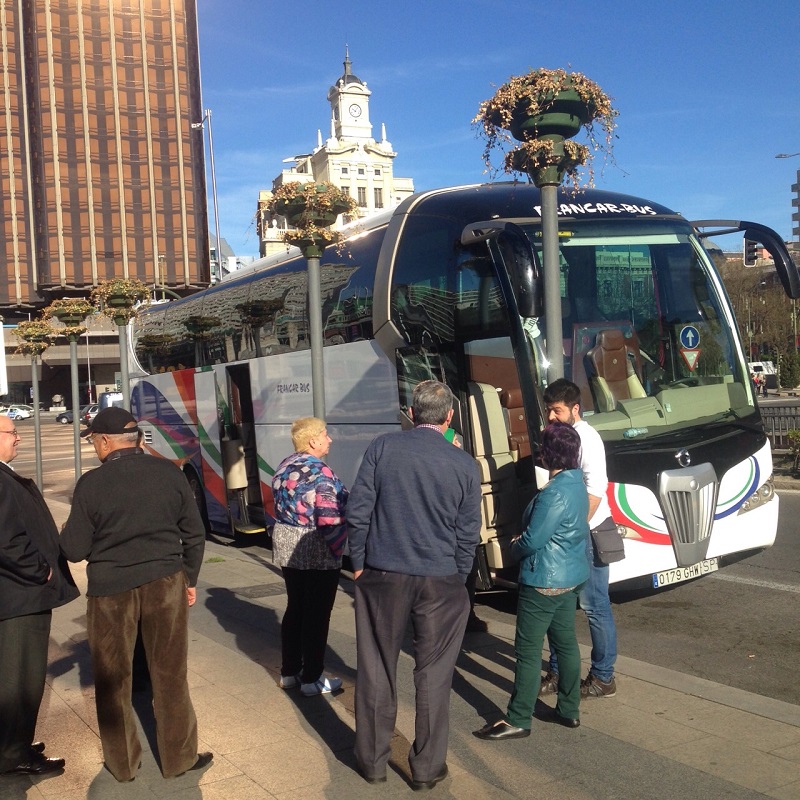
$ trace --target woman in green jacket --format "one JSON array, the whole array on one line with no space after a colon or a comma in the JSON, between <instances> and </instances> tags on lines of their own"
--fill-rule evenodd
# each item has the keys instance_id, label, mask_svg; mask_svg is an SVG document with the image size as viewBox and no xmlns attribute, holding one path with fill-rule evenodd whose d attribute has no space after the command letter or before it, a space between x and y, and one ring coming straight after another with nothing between
<instances>
[{"instance_id":1,"label":"woman in green jacket","mask_svg":"<svg viewBox=\"0 0 800 800\"><path fill-rule=\"evenodd\" d=\"M475 731L476 737L491 740L522 738L530 735L531 720L541 681L541 656L545 634L557 652L560 671L557 706L545 719L572 728L579 727L580 677L580 654L575 631L575 613L577 605L577 590L590 574L585 545L588 534L588 497L580 467L580 437L571 425L554 421L543 430L541 455L544 465L549 469L550 481L534 499L523 516L523 533L512 541L511 553L520 563L518 608L515 643L516 666L514 687L505 718Z\"/></svg>"}]
</instances>

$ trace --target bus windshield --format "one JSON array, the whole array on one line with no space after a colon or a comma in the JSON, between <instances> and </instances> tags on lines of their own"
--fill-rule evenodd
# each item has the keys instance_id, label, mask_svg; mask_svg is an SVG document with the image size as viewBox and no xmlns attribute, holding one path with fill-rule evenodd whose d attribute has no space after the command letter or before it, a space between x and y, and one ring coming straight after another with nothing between
<instances>
[{"instance_id":1,"label":"bus windshield","mask_svg":"<svg viewBox=\"0 0 800 800\"><path fill-rule=\"evenodd\" d=\"M690 225L672 220L638 220L634 221L559 222L564 374L581 388L583 417L599 431L605 440L658 437L717 420L738 420L755 413L753 393L731 310L715 268ZM543 319L522 321L543 388L547 371L542 338L547 327ZM541 258L541 227L523 226L536 254Z\"/></svg>"}]
</instances>

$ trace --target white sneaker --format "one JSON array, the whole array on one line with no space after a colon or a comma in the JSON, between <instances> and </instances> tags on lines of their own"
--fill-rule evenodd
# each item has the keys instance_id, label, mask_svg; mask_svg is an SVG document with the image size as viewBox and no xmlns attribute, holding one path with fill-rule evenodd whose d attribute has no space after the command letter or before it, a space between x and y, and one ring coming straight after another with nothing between
<instances>
[{"instance_id":1,"label":"white sneaker","mask_svg":"<svg viewBox=\"0 0 800 800\"><path fill-rule=\"evenodd\" d=\"M290 689L297 688L301 683L301 675L293 675L287 676L281 675L279 683L280 688L285 689Z\"/></svg>"},{"instance_id":2,"label":"white sneaker","mask_svg":"<svg viewBox=\"0 0 800 800\"><path fill-rule=\"evenodd\" d=\"M312 696L331 693L339 689L342 684L342 680L337 677L329 677L321 676L318 680L312 683L304 684L300 686L301 693L305 696Z\"/></svg>"}]
</instances>

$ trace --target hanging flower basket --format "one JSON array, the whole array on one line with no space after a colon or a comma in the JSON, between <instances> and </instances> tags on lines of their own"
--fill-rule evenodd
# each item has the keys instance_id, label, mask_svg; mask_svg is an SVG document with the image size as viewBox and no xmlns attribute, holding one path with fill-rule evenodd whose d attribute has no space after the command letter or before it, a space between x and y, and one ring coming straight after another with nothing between
<instances>
[{"instance_id":1,"label":"hanging flower basket","mask_svg":"<svg viewBox=\"0 0 800 800\"><path fill-rule=\"evenodd\" d=\"M94 313L95 309L93 305L85 299L79 298L60 298L52 301L48 306L44 308L42 314L45 319L55 318L67 327L85 327L83 324L88 316Z\"/></svg>"},{"instance_id":2,"label":"hanging flower basket","mask_svg":"<svg viewBox=\"0 0 800 800\"><path fill-rule=\"evenodd\" d=\"M52 343L57 334L47 321L43 319L19 322L14 332L19 342L15 352L19 354L35 356L41 355Z\"/></svg>"},{"instance_id":3,"label":"hanging flower basket","mask_svg":"<svg viewBox=\"0 0 800 800\"><path fill-rule=\"evenodd\" d=\"M538 69L511 78L497 90L493 97L482 103L473 122L485 137L484 161L490 174L495 172L491 162L492 151L499 149L503 154L503 170L507 172L526 172L535 182L544 177L540 169L547 168L547 181L552 182L552 166L560 166L555 174L568 175L575 188L579 184L577 166L588 165L588 185L593 185L592 155L599 150L610 156L617 114L609 98L596 83L580 73L568 73L563 70ZM542 165L540 157L534 152L541 142L559 143L571 138L584 129L591 147L582 146L579 151L567 151L560 165L549 163ZM598 137L598 129L603 133L602 139ZM519 141L521 145L514 145L513 140ZM533 152L529 146L535 144Z\"/></svg>"},{"instance_id":4,"label":"hanging flower basket","mask_svg":"<svg viewBox=\"0 0 800 800\"><path fill-rule=\"evenodd\" d=\"M334 224L339 213L345 213L342 211L322 211L311 208L307 208L303 200L294 200L276 204L277 213L285 217L290 224L298 229L310 224L320 227L327 227Z\"/></svg>"},{"instance_id":5,"label":"hanging flower basket","mask_svg":"<svg viewBox=\"0 0 800 800\"><path fill-rule=\"evenodd\" d=\"M139 279L117 278L102 282L92 291L91 298L101 312L112 318L117 325L124 325L131 319L137 316L139 310L149 305L150 295L150 288Z\"/></svg>"},{"instance_id":6,"label":"hanging flower basket","mask_svg":"<svg viewBox=\"0 0 800 800\"><path fill-rule=\"evenodd\" d=\"M341 214L355 215L357 211L356 201L345 191L329 182L317 183L289 182L277 188L266 206L271 214L285 217L294 230L287 230L283 240L290 244L296 244L305 250L309 247L313 250L322 250L326 244L342 242L340 231L331 231L330 227ZM311 245L305 246L299 243L314 239Z\"/></svg>"},{"instance_id":7,"label":"hanging flower basket","mask_svg":"<svg viewBox=\"0 0 800 800\"><path fill-rule=\"evenodd\" d=\"M87 331L86 318L96 310L91 303L82 298L62 298L54 300L42 310L42 317L47 320L56 319L64 326L55 330L54 334L66 336L71 342L75 341Z\"/></svg>"},{"instance_id":8,"label":"hanging flower basket","mask_svg":"<svg viewBox=\"0 0 800 800\"><path fill-rule=\"evenodd\" d=\"M582 100L574 89L565 89L554 96L547 111L535 114L528 113L525 102L521 103L512 114L509 129L513 137L520 141L551 136L570 138L576 135L583 125L587 124L593 116L590 106Z\"/></svg>"},{"instance_id":9,"label":"hanging flower basket","mask_svg":"<svg viewBox=\"0 0 800 800\"><path fill-rule=\"evenodd\" d=\"M307 224L325 227L332 225L340 214L353 213L357 207L354 199L342 189L329 182L317 183L289 182L277 188L267 206L272 213L285 217L290 224L299 228Z\"/></svg>"},{"instance_id":10,"label":"hanging flower basket","mask_svg":"<svg viewBox=\"0 0 800 800\"><path fill-rule=\"evenodd\" d=\"M588 146L570 140L558 141L547 139L527 141L505 154L504 168L506 172L521 172L531 176L537 186L560 185L566 175L574 183L578 181L577 168L585 163L589 155Z\"/></svg>"}]
</instances>

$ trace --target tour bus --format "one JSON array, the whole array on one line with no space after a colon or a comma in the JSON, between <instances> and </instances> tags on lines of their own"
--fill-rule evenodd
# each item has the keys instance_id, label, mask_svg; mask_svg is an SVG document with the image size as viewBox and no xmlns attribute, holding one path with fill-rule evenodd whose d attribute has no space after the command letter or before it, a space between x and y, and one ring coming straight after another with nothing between
<instances>
[{"instance_id":1,"label":"tour bus","mask_svg":"<svg viewBox=\"0 0 800 800\"><path fill-rule=\"evenodd\" d=\"M553 377L546 354L562 350L564 375L580 387L582 416L599 431L606 448L612 516L624 538L625 558L609 567L612 584L661 587L718 570L724 557L770 546L776 535L779 502L773 488L770 444L764 432L734 316L722 282L703 245L703 237L739 231L769 250L788 296L800 295L800 276L778 234L751 222L690 222L662 205L634 197L594 190L558 195L559 305L543 309L541 197L538 188L519 182L438 189L414 195L395 209L346 225L344 245L325 249L321 261L324 391L327 427L333 441L328 462L348 486L353 484L365 447L377 435L411 426L408 410L414 385L432 377L448 383L457 398L452 426L479 466L483 486L479 587L512 585L517 573L507 548L544 473L535 461L545 417L542 392ZM235 535L268 530L272 522L271 476L291 450L291 421L313 414L306 260L294 246L237 271L218 284L190 297L152 306L135 324L132 339L132 412L139 418L147 451L175 461L186 473L209 528ZM545 333L560 330L560 341L548 351Z\"/></svg>"}]
</instances>

